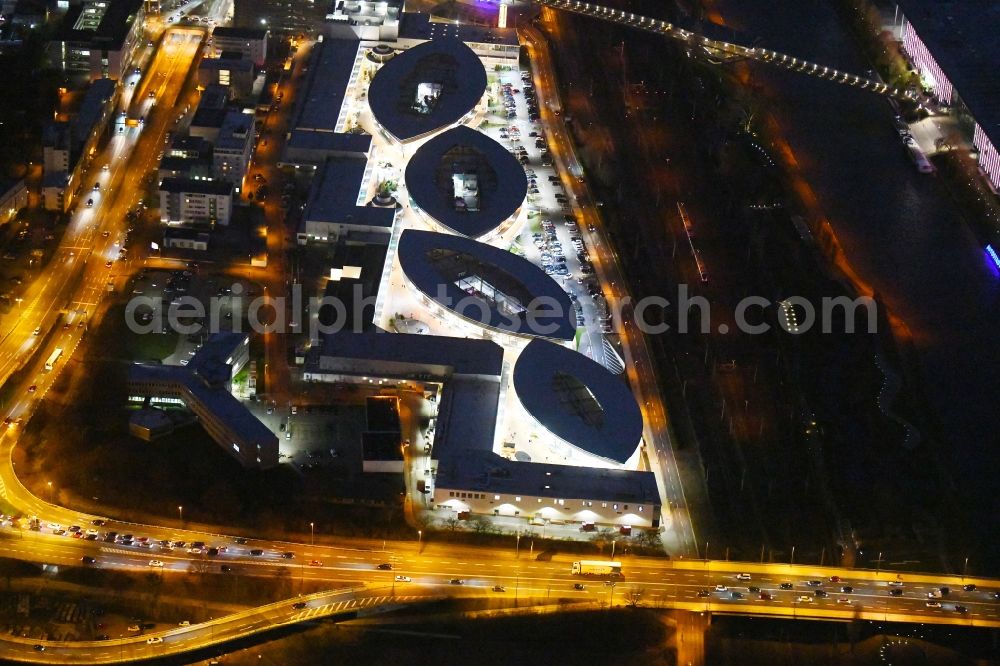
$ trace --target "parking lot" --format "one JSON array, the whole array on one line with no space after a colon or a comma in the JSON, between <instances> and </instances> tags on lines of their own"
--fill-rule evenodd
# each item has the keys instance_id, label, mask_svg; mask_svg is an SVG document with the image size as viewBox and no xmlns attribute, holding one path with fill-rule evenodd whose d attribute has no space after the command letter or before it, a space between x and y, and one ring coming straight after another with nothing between
<instances>
[{"instance_id":1,"label":"parking lot","mask_svg":"<svg viewBox=\"0 0 1000 666\"><path fill-rule=\"evenodd\" d=\"M603 334L611 332L613 324L607 303L591 262L588 243L592 242L592 229L580 229L573 213L575 202L565 189L552 161L546 133L539 121L537 102L529 72L510 71L500 76L500 104L491 108L490 125L484 131L507 148L524 167L528 176L527 223L515 239L511 250L530 260L559 282L573 301L576 324L586 330L580 341L579 350L599 362L604 363Z\"/></svg>"}]
</instances>

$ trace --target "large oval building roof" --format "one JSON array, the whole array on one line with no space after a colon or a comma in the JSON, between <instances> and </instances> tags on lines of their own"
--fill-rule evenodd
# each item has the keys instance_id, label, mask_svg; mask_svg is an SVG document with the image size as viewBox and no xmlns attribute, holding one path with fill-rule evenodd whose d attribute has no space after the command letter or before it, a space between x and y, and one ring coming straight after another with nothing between
<instances>
[{"instance_id":1,"label":"large oval building roof","mask_svg":"<svg viewBox=\"0 0 1000 666\"><path fill-rule=\"evenodd\" d=\"M489 329L524 336L535 336L570 341L575 335L572 305L566 292L542 270L527 260L507 251L463 237L427 231L408 229L401 234L397 251L401 268L410 282L426 296L457 315Z\"/></svg>"},{"instance_id":2,"label":"large oval building roof","mask_svg":"<svg viewBox=\"0 0 1000 666\"><path fill-rule=\"evenodd\" d=\"M519 355L513 371L513 387L522 405L536 420L557 437L590 454L624 465L636 451L642 434L643 423L640 409L627 385L599 364L579 352L542 340L532 340Z\"/></svg>"},{"instance_id":3,"label":"large oval building roof","mask_svg":"<svg viewBox=\"0 0 1000 666\"><path fill-rule=\"evenodd\" d=\"M409 196L417 206L448 230L473 238L483 237L517 212L527 196L527 178L523 168L509 151L485 134L464 126L458 126L428 141L417 150L406 167L405 180Z\"/></svg>"},{"instance_id":4,"label":"large oval building roof","mask_svg":"<svg viewBox=\"0 0 1000 666\"><path fill-rule=\"evenodd\" d=\"M449 37L431 40L413 47L394 57L381 68L372 79L368 92L368 99L375 120L398 141L404 142L421 137L456 122L476 107L486 91L487 77L483 63L468 46L458 39Z\"/></svg>"}]
</instances>

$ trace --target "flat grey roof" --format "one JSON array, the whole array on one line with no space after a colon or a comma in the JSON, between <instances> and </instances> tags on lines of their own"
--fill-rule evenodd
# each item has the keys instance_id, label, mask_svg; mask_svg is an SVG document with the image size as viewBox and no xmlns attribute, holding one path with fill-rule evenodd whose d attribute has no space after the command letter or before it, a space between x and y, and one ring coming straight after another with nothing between
<instances>
[{"instance_id":1,"label":"flat grey roof","mask_svg":"<svg viewBox=\"0 0 1000 666\"><path fill-rule=\"evenodd\" d=\"M71 121L74 135L78 141L85 142L104 112L106 103L115 95L116 85L114 80L106 78L94 80L85 94L79 110Z\"/></svg>"},{"instance_id":2,"label":"flat grey roof","mask_svg":"<svg viewBox=\"0 0 1000 666\"><path fill-rule=\"evenodd\" d=\"M246 39L255 40L264 39L268 33L267 29L248 28L240 27L229 27L222 26L214 28L212 32L213 37L220 38Z\"/></svg>"},{"instance_id":3,"label":"flat grey roof","mask_svg":"<svg viewBox=\"0 0 1000 666\"><path fill-rule=\"evenodd\" d=\"M540 336L554 339L572 340L577 329L571 318L574 309L566 292L542 270L527 260L508 251L460 236L419 230L407 229L400 236L397 254L402 269L414 286L442 307L491 329L527 336Z\"/></svg>"},{"instance_id":4,"label":"flat grey roof","mask_svg":"<svg viewBox=\"0 0 1000 666\"><path fill-rule=\"evenodd\" d=\"M554 464L511 461L490 451L470 449L456 452L439 461L435 487L442 489L478 490L492 493L546 497L557 499L581 499L628 503L661 504L654 473L650 472L581 467Z\"/></svg>"},{"instance_id":5,"label":"flat grey roof","mask_svg":"<svg viewBox=\"0 0 1000 666\"><path fill-rule=\"evenodd\" d=\"M382 332L366 333L341 332L323 336L321 355L341 358L392 362L402 364L435 365L447 368L450 375L467 375L500 377L503 364L503 349L492 341L444 336L403 334Z\"/></svg>"},{"instance_id":6,"label":"flat grey roof","mask_svg":"<svg viewBox=\"0 0 1000 666\"><path fill-rule=\"evenodd\" d=\"M436 424L433 457L439 461L448 458L465 449L472 449L480 451L492 451L497 423L500 385L499 381L486 381L476 378L453 377L443 384Z\"/></svg>"},{"instance_id":7,"label":"flat grey roof","mask_svg":"<svg viewBox=\"0 0 1000 666\"><path fill-rule=\"evenodd\" d=\"M626 383L599 364L582 354L564 347L538 339L530 341L518 358L513 371L513 387L524 408L549 431L563 440L592 454L623 465L634 454L642 435L643 422L640 409Z\"/></svg>"},{"instance_id":8,"label":"flat grey roof","mask_svg":"<svg viewBox=\"0 0 1000 666\"><path fill-rule=\"evenodd\" d=\"M448 37L455 38L467 43L491 43L515 46L519 44L516 29L512 28L501 28L468 24L458 24L430 21L430 14L421 12L403 12L400 20L399 37L410 39L426 39L430 40Z\"/></svg>"},{"instance_id":9,"label":"flat grey roof","mask_svg":"<svg viewBox=\"0 0 1000 666\"><path fill-rule=\"evenodd\" d=\"M246 145L247 140L253 140L251 129L254 123L254 114L248 114L235 110L228 110L219 130L219 134L215 142L215 148L229 148L242 150Z\"/></svg>"},{"instance_id":10,"label":"flat grey roof","mask_svg":"<svg viewBox=\"0 0 1000 666\"><path fill-rule=\"evenodd\" d=\"M204 58L199 65L199 69L210 70L219 70L221 69L243 71L252 71L254 67L254 63L249 60L241 58L223 57L215 58Z\"/></svg>"},{"instance_id":11,"label":"flat grey roof","mask_svg":"<svg viewBox=\"0 0 1000 666\"><path fill-rule=\"evenodd\" d=\"M129 367L129 380L135 382L168 382L183 386L202 405L239 437L242 442L251 443L273 442L277 436L251 413L227 390L220 388L212 388L203 383L196 375L185 367L147 364L134 364ZM227 448L232 442L222 442Z\"/></svg>"},{"instance_id":12,"label":"flat grey roof","mask_svg":"<svg viewBox=\"0 0 1000 666\"><path fill-rule=\"evenodd\" d=\"M457 126L424 143L408 162L405 172L405 180L409 195L420 208L444 226L456 233L475 238L485 235L516 213L526 199L528 186L526 172L510 152L486 134L464 126ZM479 204L477 211L457 210L450 176L456 173L473 173L478 178Z\"/></svg>"},{"instance_id":13,"label":"flat grey roof","mask_svg":"<svg viewBox=\"0 0 1000 666\"><path fill-rule=\"evenodd\" d=\"M88 43L107 50L116 50L121 48L128 33L142 8L144 0L110 0L96 30L77 29L73 28L88 3L82 3L71 6L64 16L59 29L54 39L58 41L82 43Z\"/></svg>"},{"instance_id":14,"label":"flat grey roof","mask_svg":"<svg viewBox=\"0 0 1000 666\"><path fill-rule=\"evenodd\" d=\"M327 39L314 46L306 79L296 100L297 107L289 126L296 129L322 129L334 131L337 121L351 76L360 42L356 40Z\"/></svg>"},{"instance_id":15,"label":"flat grey roof","mask_svg":"<svg viewBox=\"0 0 1000 666\"><path fill-rule=\"evenodd\" d=\"M368 134L340 133L328 131L305 129L295 129L290 134L285 147L291 149L325 151L350 152L361 154L367 154L371 146L372 137Z\"/></svg>"},{"instance_id":16,"label":"flat grey roof","mask_svg":"<svg viewBox=\"0 0 1000 666\"><path fill-rule=\"evenodd\" d=\"M397 209L357 205L357 200L368 159L364 157L344 157L328 157L318 174L313 179L303 221L361 225L391 228Z\"/></svg>"},{"instance_id":17,"label":"flat grey roof","mask_svg":"<svg viewBox=\"0 0 1000 666\"><path fill-rule=\"evenodd\" d=\"M950 81L972 115L996 148L1000 151L1000 68L997 63L1000 58L1000 40L997 36L1000 29L1000 5L994 0L898 0L898 6Z\"/></svg>"},{"instance_id":18,"label":"flat grey roof","mask_svg":"<svg viewBox=\"0 0 1000 666\"><path fill-rule=\"evenodd\" d=\"M166 178L160 183L159 190L175 193L190 193L224 195L232 195L233 186L230 182L223 181L172 178Z\"/></svg>"},{"instance_id":19,"label":"flat grey roof","mask_svg":"<svg viewBox=\"0 0 1000 666\"><path fill-rule=\"evenodd\" d=\"M387 132L400 141L414 139L455 123L476 107L486 90L487 78L483 64L473 51L459 39L448 37L422 43L398 54L381 67L372 80L368 92L369 103L375 119ZM422 83L440 86L440 93L424 113L413 108L419 103L418 88Z\"/></svg>"}]
</instances>

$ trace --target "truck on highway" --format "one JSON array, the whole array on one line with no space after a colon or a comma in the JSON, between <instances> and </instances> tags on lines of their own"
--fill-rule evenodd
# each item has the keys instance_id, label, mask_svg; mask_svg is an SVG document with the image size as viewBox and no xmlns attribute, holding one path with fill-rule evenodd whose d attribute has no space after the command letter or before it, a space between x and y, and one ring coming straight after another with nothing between
<instances>
[{"instance_id":1,"label":"truck on highway","mask_svg":"<svg viewBox=\"0 0 1000 666\"><path fill-rule=\"evenodd\" d=\"M56 348L47 360L45 364L45 370L50 371L53 369L55 364L61 356L63 351L61 348Z\"/></svg>"},{"instance_id":2,"label":"truck on highway","mask_svg":"<svg viewBox=\"0 0 1000 666\"><path fill-rule=\"evenodd\" d=\"M622 575L621 569L622 565L621 562L613 561L599 561L581 560L573 563L571 573L574 575L591 575L618 576Z\"/></svg>"}]
</instances>

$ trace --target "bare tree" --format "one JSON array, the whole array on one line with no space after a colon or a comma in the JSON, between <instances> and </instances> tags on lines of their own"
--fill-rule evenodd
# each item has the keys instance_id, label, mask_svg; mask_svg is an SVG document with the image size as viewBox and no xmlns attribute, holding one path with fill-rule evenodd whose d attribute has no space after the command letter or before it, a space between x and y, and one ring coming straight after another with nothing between
<instances>
[{"instance_id":1,"label":"bare tree","mask_svg":"<svg viewBox=\"0 0 1000 666\"><path fill-rule=\"evenodd\" d=\"M625 596L626 604L630 607L635 608L639 606L642 594L642 590L638 588L630 588Z\"/></svg>"}]
</instances>

